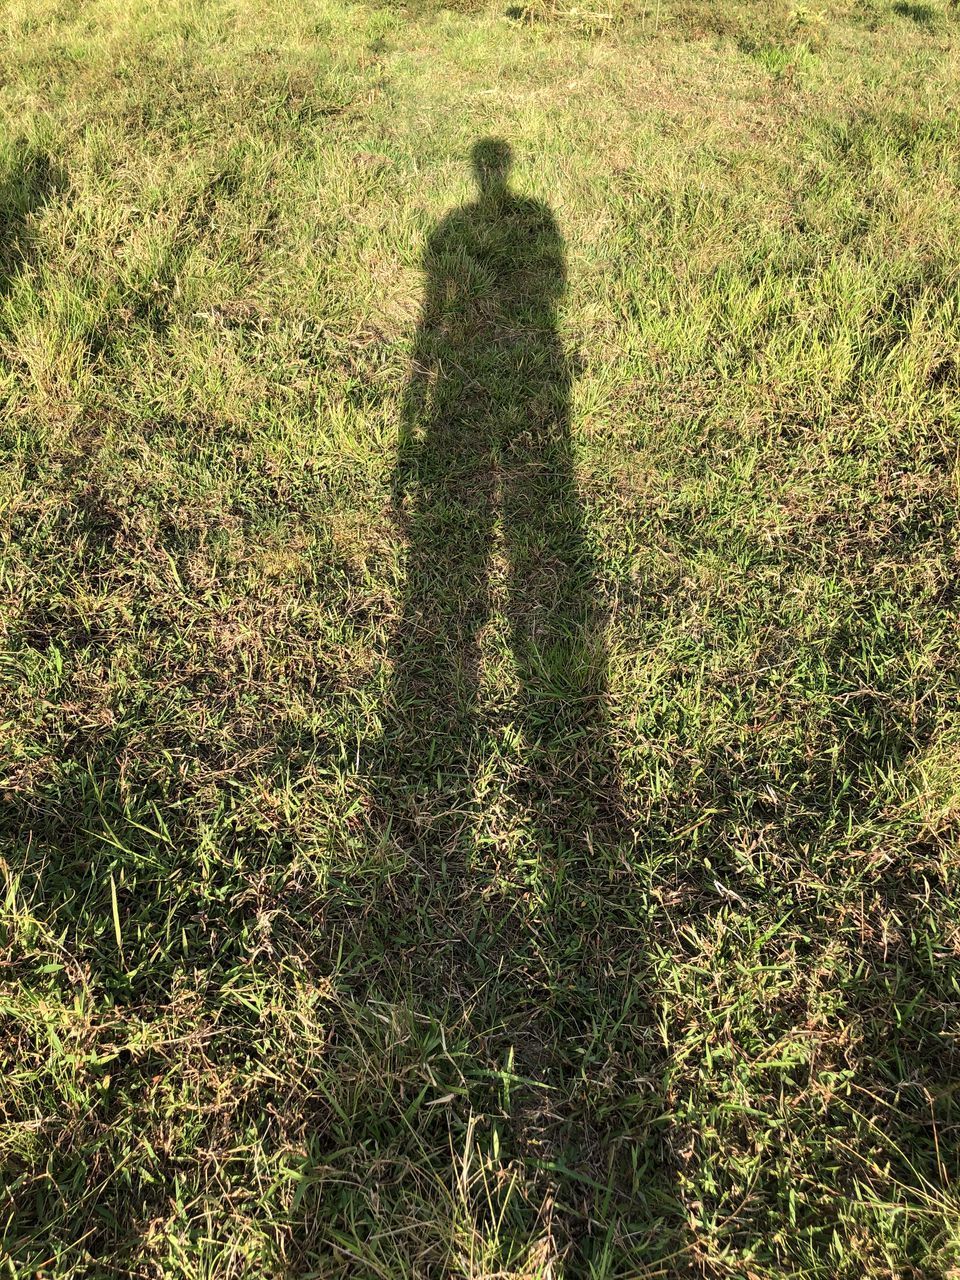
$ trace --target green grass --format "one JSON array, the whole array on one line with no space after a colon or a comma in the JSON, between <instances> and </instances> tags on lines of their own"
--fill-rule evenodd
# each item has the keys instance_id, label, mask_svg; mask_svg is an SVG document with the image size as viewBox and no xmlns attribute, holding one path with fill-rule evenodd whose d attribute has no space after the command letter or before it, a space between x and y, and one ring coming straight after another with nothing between
<instances>
[{"instance_id":1,"label":"green grass","mask_svg":"<svg viewBox=\"0 0 960 1280\"><path fill-rule=\"evenodd\" d=\"M332 0L300 4L11 0L0 14L0 871L0 1141L3 1274L12 1277L349 1277L568 1280L666 1276L944 1279L960 1269L960 635L956 593L960 402L960 22L953 7L868 0L822 10L685 0L606 6L348 7ZM486 137L513 148L512 192L476 198L469 154Z\"/></svg>"}]
</instances>

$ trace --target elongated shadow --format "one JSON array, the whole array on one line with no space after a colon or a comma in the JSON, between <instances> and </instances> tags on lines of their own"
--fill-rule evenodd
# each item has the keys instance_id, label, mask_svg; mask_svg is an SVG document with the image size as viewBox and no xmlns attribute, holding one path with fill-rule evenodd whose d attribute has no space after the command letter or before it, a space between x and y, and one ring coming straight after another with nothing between
<instances>
[{"instance_id":1,"label":"elongated shadow","mask_svg":"<svg viewBox=\"0 0 960 1280\"><path fill-rule=\"evenodd\" d=\"M429 237L424 259L426 285L404 405L393 498L407 546L404 587L390 646L391 674L373 792L377 822L393 865L387 898L370 911L356 949L380 998L403 1000L419 1013L468 1030L469 1045L491 1076L507 1060L520 1084L509 1106L514 1158L552 1172L547 1182L560 1250L580 1252L597 1213L595 1189L605 1189L607 1226L627 1207L639 1233L664 1217L656 1207L637 1208L636 1181L660 1163L652 1130L628 1136L615 1109L594 1107L591 1059L614 1051L601 1028L625 1027L642 1039L650 1031L645 999L623 1008L624 962L635 966L627 990L643 991L634 920L626 951L614 938L624 845L633 839L620 788L608 709L607 612L577 490L569 406L576 363L562 343L557 318L566 283L565 245L549 207L510 189L508 145L487 139L472 150L478 198L447 215ZM615 1166L629 1146L633 1168L622 1177ZM470 1094L471 1109L486 1105L478 1094Z\"/></svg>"}]
</instances>

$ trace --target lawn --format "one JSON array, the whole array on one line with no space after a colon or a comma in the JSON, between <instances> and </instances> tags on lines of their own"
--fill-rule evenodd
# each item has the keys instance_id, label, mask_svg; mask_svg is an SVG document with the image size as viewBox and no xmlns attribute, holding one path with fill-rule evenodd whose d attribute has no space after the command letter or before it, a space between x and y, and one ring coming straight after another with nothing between
<instances>
[{"instance_id":1,"label":"lawn","mask_svg":"<svg viewBox=\"0 0 960 1280\"><path fill-rule=\"evenodd\" d=\"M351 7L336 0L6 0L0 17L0 1272L13 1278L601 1280L696 1276L741 1280L943 1280L960 1275L960 556L960 13L948 5L859 0L811 10L747 0Z\"/></svg>"}]
</instances>

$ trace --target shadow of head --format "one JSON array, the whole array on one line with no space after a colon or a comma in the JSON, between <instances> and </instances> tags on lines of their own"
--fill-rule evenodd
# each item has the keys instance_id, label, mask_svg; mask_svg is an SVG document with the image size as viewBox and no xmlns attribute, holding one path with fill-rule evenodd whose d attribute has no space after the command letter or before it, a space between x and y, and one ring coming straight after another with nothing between
<instances>
[{"instance_id":1,"label":"shadow of head","mask_svg":"<svg viewBox=\"0 0 960 1280\"><path fill-rule=\"evenodd\" d=\"M509 144L499 139L487 138L479 141L472 147L471 158L474 175L482 197L490 197L506 191L512 164L512 152Z\"/></svg>"},{"instance_id":2,"label":"shadow of head","mask_svg":"<svg viewBox=\"0 0 960 1280\"><path fill-rule=\"evenodd\" d=\"M533 196L517 192L510 183L514 152L508 142L491 136L477 140L470 150L470 162L479 193L477 201L464 206L443 222L432 242L433 257L445 258L452 252L464 251L473 269L455 273L459 297L474 296L488 309L494 304L503 320L506 313L515 313L505 323L525 325L540 311L539 323L552 325L552 312L566 280L564 244L549 206Z\"/></svg>"},{"instance_id":3,"label":"shadow of head","mask_svg":"<svg viewBox=\"0 0 960 1280\"><path fill-rule=\"evenodd\" d=\"M911 20L921 27L932 27L937 25L939 15L934 6L926 3L916 3L909 0L900 0L892 5L892 9L897 15Z\"/></svg>"}]
</instances>

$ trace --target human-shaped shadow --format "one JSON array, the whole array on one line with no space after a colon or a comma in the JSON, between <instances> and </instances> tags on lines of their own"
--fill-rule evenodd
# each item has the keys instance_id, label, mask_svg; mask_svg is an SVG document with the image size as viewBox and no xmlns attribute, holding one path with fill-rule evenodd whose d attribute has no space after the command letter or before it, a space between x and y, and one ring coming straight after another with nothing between
<instances>
[{"instance_id":1,"label":"human-shaped shadow","mask_svg":"<svg viewBox=\"0 0 960 1280\"><path fill-rule=\"evenodd\" d=\"M429 237L424 257L425 289L406 390L394 483L394 503L407 545L402 592L390 642L390 670L372 798L390 869L355 932L352 966L363 965L370 993L408 1005L419 1019L438 1020L491 1081L506 1060L524 1084L510 1092L510 1155L579 1169L560 1195L570 1241L590 1222L592 1179L611 1178L612 1153L627 1150L625 1121L594 1113L583 1078L591 1026L618 1018L633 1035L633 1013L644 1023L642 996L629 1013L609 987L609 946L637 973L635 920L615 943L624 844L632 838L624 814L608 710L607 611L577 487L570 404L575 364L558 331L566 278L564 242L547 205L516 193L509 185L510 150L502 141L484 140L472 149L478 197L446 216ZM469 1106L499 1108L470 1087Z\"/></svg>"},{"instance_id":2,"label":"human-shaped shadow","mask_svg":"<svg viewBox=\"0 0 960 1280\"><path fill-rule=\"evenodd\" d=\"M393 495L408 547L402 603L391 641L391 682L384 709L383 776L377 803L388 834L416 885L409 902L418 930L437 907L455 917L450 981L468 985L471 960L477 963L477 981L506 946L477 915L476 893L485 873L476 854L476 830L489 822L489 805L478 792L479 761L496 804L508 795L535 869L541 903L560 887L571 860L592 859L622 828L617 772L607 724L606 620L577 491L570 428L570 392L575 367L558 334L558 311L566 279L564 243L548 207L510 190L510 147L487 139L472 149L478 198L446 216L429 237L424 259L426 285L404 405ZM485 697L481 651L492 616L492 595L509 624L495 684L514 686L509 702ZM529 946L530 921L525 921L515 945ZM550 912L543 911L539 923L550 932Z\"/></svg>"}]
</instances>

